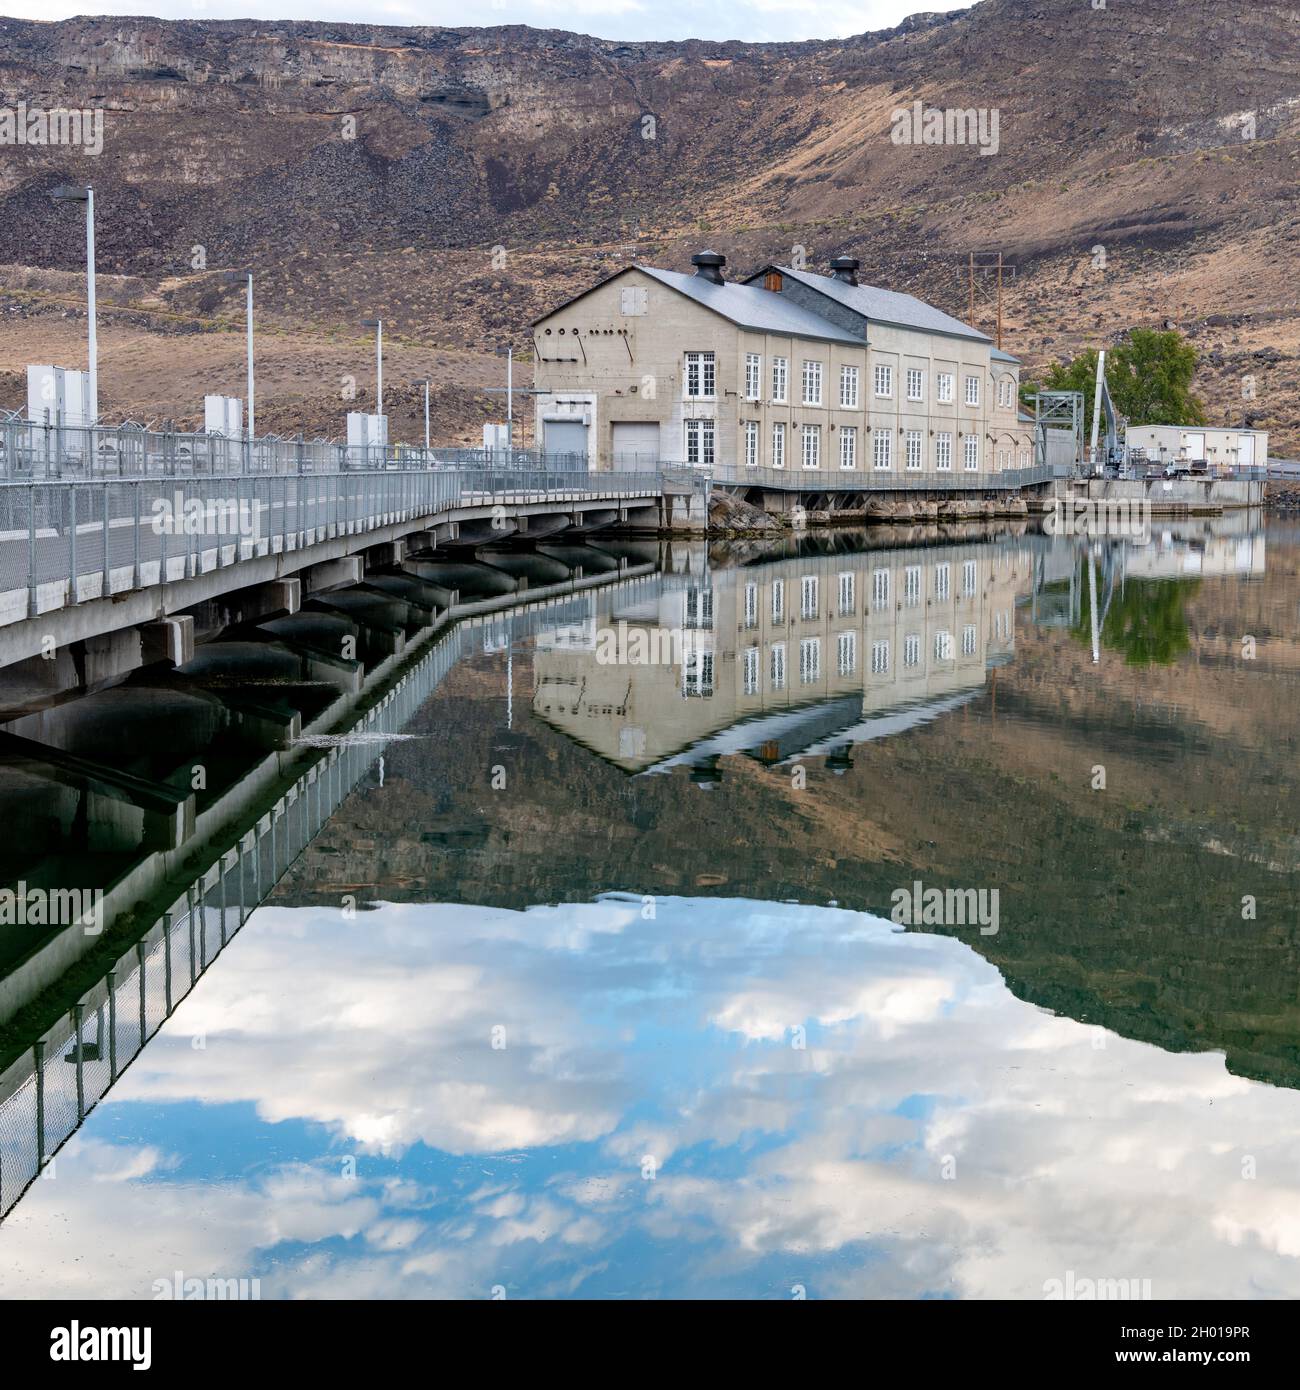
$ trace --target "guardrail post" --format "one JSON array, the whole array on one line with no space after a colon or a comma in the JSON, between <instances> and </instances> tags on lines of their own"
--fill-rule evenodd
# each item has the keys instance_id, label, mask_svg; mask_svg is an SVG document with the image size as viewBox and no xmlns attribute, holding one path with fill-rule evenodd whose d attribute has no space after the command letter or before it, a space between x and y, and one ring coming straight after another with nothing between
<instances>
[{"instance_id":1,"label":"guardrail post","mask_svg":"<svg viewBox=\"0 0 1300 1390\"><path fill-rule=\"evenodd\" d=\"M29 489L28 585L28 617L35 617L37 613L36 544L36 488L33 484Z\"/></svg>"},{"instance_id":2,"label":"guardrail post","mask_svg":"<svg viewBox=\"0 0 1300 1390\"><path fill-rule=\"evenodd\" d=\"M74 481L70 486L69 512L70 574L71 579L70 592L70 601L74 606L78 601L77 530L77 486Z\"/></svg>"},{"instance_id":3,"label":"guardrail post","mask_svg":"<svg viewBox=\"0 0 1300 1390\"><path fill-rule=\"evenodd\" d=\"M106 980L108 992L109 1018L109 1041L110 1085L116 1081L117 1075L116 1048L116 968L107 971Z\"/></svg>"},{"instance_id":4,"label":"guardrail post","mask_svg":"<svg viewBox=\"0 0 1300 1390\"><path fill-rule=\"evenodd\" d=\"M33 1045L33 1055L36 1090L37 1165L37 1173L43 1168L45 1153L45 1106L44 1083L44 1039L40 1038Z\"/></svg>"},{"instance_id":5,"label":"guardrail post","mask_svg":"<svg viewBox=\"0 0 1300 1390\"><path fill-rule=\"evenodd\" d=\"M169 911L163 914L164 945L165 989L165 1004L166 1014L170 1016L173 1004L172 995L172 977L171 944L170 939L173 922L172 913Z\"/></svg>"},{"instance_id":6,"label":"guardrail post","mask_svg":"<svg viewBox=\"0 0 1300 1390\"><path fill-rule=\"evenodd\" d=\"M75 1031L75 1063L78 1125L85 1117L83 1060L82 1049L82 1031L84 1019L84 1005L79 1001L73 1008L73 1015Z\"/></svg>"},{"instance_id":7,"label":"guardrail post","mask_svg":"<svg viewBox=\"0 0 1300 1390\"><path fill-rule=\"evenodd\" d=\"M103 572L101 597L109 597L111 586L110 544L110 483L105 479L102 484L103 490L102 515L103 545Z\"/></svg>"}]
</instances>

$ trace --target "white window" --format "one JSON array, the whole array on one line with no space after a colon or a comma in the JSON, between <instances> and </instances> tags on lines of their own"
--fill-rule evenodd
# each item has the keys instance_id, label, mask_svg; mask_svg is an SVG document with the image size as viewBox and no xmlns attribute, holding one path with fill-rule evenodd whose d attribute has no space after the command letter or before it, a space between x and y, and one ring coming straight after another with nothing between
<instances>
[{"instance_id":1,"label":"white window","mask_svg":"<svg viewBox=\"0 0 1300 1390\"><path fill-rule=\"evenodd\" d=\"M953 440L951 432L941 432L936 435L935 456L935 465L937 471L950 471L952 466L952 448Z\"/></svg>"},{"instance_id":2,"label":"white window","mask_svg":"<svg viewBox=\"0 0 1300 1390\"><path fill-rule=\"evenodd\" d=\"M918 634L908 634L904 640L904 650L903 659L905 667L915 667L920 661L921 640Z\"/></svg>"},{"instance_id":3,"label":"white window","mask_svg":"<svg viewBox=\"0 0 1300 1390\"><path fill-rule=\"evenodd\" d=\"M711 697L713 693L713 673L714 655L712 651L700 650L692 650L686 654L683 669L683 693L689 697Z\"/></svg>"},{"instance_id":4,"label":"white window","mask_svg":"<svg viewBox=\"0 0 1300 1390\"><path fill-rule=\"evenodd\" d=\"M908 430L906 437L906 468L910 470L920 470L922 466L923 446L923 439L922 432L918 430Z\"/></svg>"},{"instance_id":5,"label":"white window","mask_svg":"<svg viewBox=\"0 0 1300 1390\"><path fill-rule=\"evenodd\" d=\"M872 643L871 656L871 671L873 675L880 675L889 673L890 655L890 643L886 640L879 640Z\"/></svg>"},{"instance_id":6,"label":"white window","mask_svg":"<svg viewBox=\"0 0 1300 1390\"><path fill-rule=\"evenodd\" d=\"M976 629L974 625L964 625L962 633L962 656L973 656L976 651Z\"/></svg>"},{"instance_id":7,"label":"white window","mask_svg":"<svg viewBox=\"0 0 1300 1390\"><path fill-rule=\"evenodd\" d=\"M842 408L855 409L859 406L859 370L857 366L841 366L840 375L840 404Z\"/></svg>"},{"instance_id":8,"label":"white window","mask_svg":"<svg viewBox=\"0 0 1300 1390\"><path fill-rule=\"evenodd\" d=\"M904 602L911 607L920 602L921 592L921 566L905 566L904 571Z\"/></svg>"},{"instance_id":9,"label":"white window","mask_svg":"<svg viewBox=\"0 0 1300 1390\"><path fill-rule=\"evenodd\" d=\"M839 432L839 452L841 469L850 470L855 469L857 465L857 427L845 426Z\"/></svg>"},{"instance_id":10,"label":"white window","mask_svg":"<svg viewBox=\"0 0 1300 1390\"><path fill-rule=\"evenodd\" d=\"M856 662L856 633L850 631L838 634L837 641L837 672L839 676L848 676L854 673Z\"/></svg>"},{"instance_id":11,"label":"white window","mask_svg":"<svg viewBox=\"0 0 1300 1390\"><path fill-rule=\"evenodd\" d=\"M801 639L799 652L800 662L800 681L804 684L812 683L820 679L820 654L821 642L819 638Z\"/></svg>"},{"instance_id":12,"label":"white window","mask_svg":"<svg viewBox=\"0 0 1300 1390\"><path fill-rule=\"evenodd\" d=\"M846 572L838 574L838 612L841 617L852 614L855 608L855 576L853 572Z\"/></svg>"},{"instance_id":13,"label":"white window","mask_svg":"<svg viewBox=\"0 0 1300 1390\"><path fill-rule=\"evenodd\" d=\"M744 651L743 669L744 695L754 695L758 692L759 670L759 648L751 647Z\"/></svg>"},{"instance_id":14,"label":"white window","mask_svg":"<svg viewBox=\"0 0 1300 1390\"><path fill-rule=\"evenodd\" d=\"M777 423L773 425L772 445L772 457L771 461L773 469L783 469L785 462L785 451L786 433L784 423Z\"/></svg>"},{"instance_id":15,"label":"white window","mask_svg":"<svg viewBox=\"0 0 1300 1390\"><path fill-rule=\"evenodd\" d=\"M774 692L784 689L786 681L786 651L784 642L772 645L770 656L770 687Z\"/></svg>"},{"instance_id":16,"label":"white window","mask_svg":"<svg viewBox=\"0 0 1300 1390\"><path fill-rule=\"evenodd\" d=\"M935 565L934 579L935 583L935 598L946 602L950 594L950 566L946 563Z\"/></svg>"},{"instance_id":17,"label":"white window","mask_svg":"<svg viewBox=\"0 0 1300 1390\"><path fill-rule=\"evenodd\" d=\"M772 368L772 399L774 403L786 403L788 386L788 362L786 357L773 357Z\"/></svg>"},{"instance_id":18,"label":"white window","mask_svg":"<svg viewBox=\"0 0 1300 1390\"><path fill-rule=\"evenodd\" d=\"M822 363L814 361L804 360L802 370L802 403L806 405L820 406L822 402Z\"/></svg>"},{"instance_id":19,"label":"white window","mask_svg":"<svg viewBox=\"0 0 1300 1390\"><path fill-rule=\"evenodd\" d=\"M979 438L974 435L967 435L963 442L964 468L969 471L977 471L979 467Z\"/></svg>"},{"instance_id":20,"label":"white window","mask_svg":"<svg viewBox=\"0 0 1300 1390\"><path fill-rule=\"evenodd\" d=\"M880 609L888 605L890 597L890 570L882 568L878 568L872 571L872 606L876 609Z\"/></svg>"},{"instance_id":21,"label":"white window","mask_svg":"<svg viewBox=\"0 0 1300 1390\"><path fill-rule=\"evenodd\" d=\"M784 580L778 579L773 581L771 596L771 607L772 623L777 624L784 623Z\"/></svg>"},{"instance_id":22,"label":"white window","mask_svg":"<svg viewBox=\"0 0 1300 1390\"><path fill-rule=\"evenodd\" d=\"M806 576L801 578L801 601L800 608L801 618L805 620L816 618L818 612L819 590L819 580L814 576Z\"/></svg>"},{"instance_id":23,"label":"white window","mask_svg":"<svg viewBox=\"0 0 1300 1390\"><path fill-rule=\"evenodd\" d=\"M755 421L745 421L744 426L744 451L745 465L752 468L757 466L759 461L759 423Z\"/></svg>"},{"instance_id":24,"label":"white window","mask_svg":"<svg viewBox=\"0 0 1300 1390\"><path fill-rule=\"evenodd\" d=\"M820 426L805 424L802 428L802 464L805 469L816 469L820 467L820 448L821 430Z\"/></svg>"},{"instance_id":25,"label":"white window","mask_svg":"<svg viewBox=\"0 0 1300 1390\"><path fill-rule=\"evenodd\" d=\"M978 406L980 401L980 378L975 375L966 375L965 380L965 403L969 406Z\"/></svg>"},{"instance_id":26,"label":"white window","mask_svg":"<svg viewBox=\"0 0 1300 1390\"><path fill-rule=\"evenodd\" d=\"M760 354L748 353L745 360L745 398L752 401L760 399L761 391L761 358Z\"/></svg>"},{"instance_id":27,"label":"white window","mask_svg":"<svg viewBox=\"0 0 1300 1390\"><path fill-rule=\"evenodd\" d=\"M892 468L892 432L887 427L873 431L873 449L874 467L878 470L887 470Z\"/></svg>"},{"instance_id":28,"label":"white window","mask_svg":"<svg viewBox=\"0 0 1300 1390\"><path fill-rule=\"evenodd\" d=\"M972 596L976 593L977 583L977 562L973 560L963 562L962 573L961 592L963 596Z\"/></svg>"},{"instance_id":29,"label":"white window","mask_svg":"<svg viewBox=\"0 0 1300 1390\"><path fill-rule=\"evenodd\" d=\"M938 631L935 636L935 660L940 661L947 661L953 658L953 643L951 634L946 631Z\"/></svg>"},{"instance_id":30,"label":"white window","mask_svg":"<svg viewBox=\"0 0 1300 1390\"><path fill-rule=\"evenodd\" d=\"M744 626L749 627L755 627L758 623L758 584L751 582L745 584L744 593Z\"/></svg>"},{"instance_id":31,"label":"white window","mask_svg":"<svg viewBox=\"0 0 1300 1390\"><path fill-rule=\"evenodd\" d=\"M955 377L953 373L939 373L936 378L937 390L937 401L942 404L951 404L954 399Z\"/></svg>"},{"instance_id":32,"label":"white window","mask_svg":"<svg viewBox=\"0 0 1300 1390\"><path fill-rule=\"evenodd\" d=\"M696 630L702 629L708 630L713 628L713 591L711 587L705 588L697 586L687 588L685 595L685 628Z\"/></svg>"},{"instance_id":33,"label":"white window","mask_svg":"<svg viewBox=\"0 0 1300 1390\"><path fill-rule=\"evenodd\" d=\"M999 383L999 404L1005 409L1011 408L1014 398L1014 384L1011 378L1003 378Z\"/></svg>"},{"instance_id":34,"label":"white window","mask_svg":"<svg viewBox=\"0 0 1300 1390\"><path fill-rule=\"evenodd\" d=\"M874 372L875 396L885 398L893 397L893 369L890 365L876 364Z\"/></svg>"},{"instance_id":35,"label":"white window","mask_svg":"<svg viewBox=\"0 0 1300 1390\"><path fill-rule=\"evenodd\" d=\"M685 357L685 394L687 398L704 399L712 399L716 397L716 377L715 354L711 352L686 352Z\"/></svg>"},{"instance_id":36,"label":"white window","mask_svg":"<svg viewBox=\"0 0 1300 1390\"><path fill-rule=\"evenodd\" d=\"M906 375L906 392L908 401L918 402L923 399L923 383L924 375L922 370L917 368L908 368Z\"/></svg>"},{"instance_id":37,"label":"white window","mask_svg":"<svg viewBox=\"0 0 1300 1390\"><path fill-rule=\"evenodd\" d=\"M711 467L714 462L714 443L715 439L714 420L689 420L685 422L686 438L686 460L688 464L706 467Z\"/></svg>"}]
</instances>

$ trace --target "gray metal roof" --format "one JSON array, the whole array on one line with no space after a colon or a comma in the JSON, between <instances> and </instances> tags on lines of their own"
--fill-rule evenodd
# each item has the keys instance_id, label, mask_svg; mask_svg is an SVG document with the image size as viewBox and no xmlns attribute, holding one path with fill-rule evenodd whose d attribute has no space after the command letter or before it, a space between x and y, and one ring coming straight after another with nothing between
<instances>
[{"instance_id":1,"label":"gray metal roof","mask_svg":"<svg viewBox=\"0 0 1300 1390\"><path fill-rule=\"evenodd\" d=\"M793 303L783 296L756 286L729 281L720 284L698 275L669 271L646 266L636 266L644 273L740 326L754 331L843 343L865 348L865 339L840 328L828 320Z\"/></svg>"},{"instance_id":2,"label":"gray metal roof","mask_svg":"<svg viewBox=\"0 0 1300 1390\"><path fill-rule=\"evenodd\" d=\"M1020 359L1010 354L995 346L991 350L990 356L994 360L1020 364Z\"/></svg>"},{"instance_id":3,"label":"gray metal roof","mask_svg":"<svg viewBox=\"0 0 1300 1390\"><path fill-rule=\"evenodd\" d=\"M821 292L871 321L945 334L987 343L991 340L985 335L913 296L866 285L852 285L832 277L782 266L773 267L813 289Z\"/></svg>"}]
</instances>

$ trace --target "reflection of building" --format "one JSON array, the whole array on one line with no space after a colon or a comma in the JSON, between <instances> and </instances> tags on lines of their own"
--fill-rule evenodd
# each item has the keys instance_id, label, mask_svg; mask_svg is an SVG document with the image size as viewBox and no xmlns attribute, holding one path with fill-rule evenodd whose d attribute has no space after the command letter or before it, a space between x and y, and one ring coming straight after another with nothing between
<instances>
[{"instance_id":1,"label":"reflection of building","mask_svg":"<svg viewBox=\"0 0 1300 1390\"><path fill-rule=\"evenodd\" d=\"M639 604L603 610L587 643L535 653L534 714L631 773L686 762L703 765L713 755L744 751L771 762L805 751L823 752L911 725L951 707L983 689L987 669L1011 659L1016 591L1029 578L1029 552L1021 545L958 545L945 547L802 557L712 574L690 589L662 593Z\"/></svg>"}]
</instances>

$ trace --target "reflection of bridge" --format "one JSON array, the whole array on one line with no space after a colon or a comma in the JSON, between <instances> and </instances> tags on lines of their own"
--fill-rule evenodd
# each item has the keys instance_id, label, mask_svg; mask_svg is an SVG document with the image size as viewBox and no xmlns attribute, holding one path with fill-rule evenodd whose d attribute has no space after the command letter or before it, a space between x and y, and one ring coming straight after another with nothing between
<instances>
[{"instance_id":1,"label":"reflection of bridge","mask_svg":"<svg viewBox=\"0 0 1300 1390\"><path fill-rule=\"evenodd\" d=\"M110 920L138 917L146 929L123 951L120 934L112 942L87 935L78 924L50 933L0 981L0 1018L7 1019L58 985L72 963L95 961L98 983L60 1004L58 1017L32 1026L32 1044L0 1075L0 1214L8 1210L148 1041L314 836L382 755L386 741L401 731L477 639L490 651L524 637L590 622L598 589L608 589L633 604L666 583L648 564L635 572L575 580L525 595L483 600L437 617L440 635L413 660L409 654L378 662L361 688L337 693L324 711L286 724L291 735L242 765L228 790L197 816L164 816L168 836L142 838L135 856L109 888ZM101 788L90 811L111 825L123 805L132 813L130 788ZM252 712L236 690L230 698L243 713Z\"/></svg>"}]
</instances>

